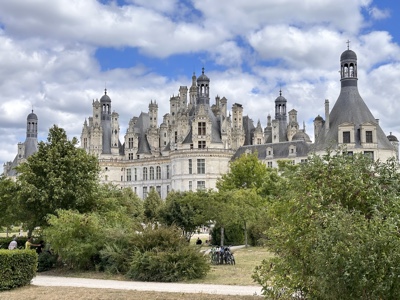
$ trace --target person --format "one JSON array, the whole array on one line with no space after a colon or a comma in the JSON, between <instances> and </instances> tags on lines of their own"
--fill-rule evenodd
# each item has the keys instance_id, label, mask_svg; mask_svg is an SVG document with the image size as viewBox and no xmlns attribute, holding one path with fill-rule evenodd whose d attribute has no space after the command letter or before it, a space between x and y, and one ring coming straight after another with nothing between
<instances>
[{"instance_id":1,"label":"person","mask_svg":"<svg viewBox=\"0 0 400 300\"><path fill-rule=\"evenodd\" d=\"M41 245L37 244L33 244L32 241L32 237L29 237L25 244L25 249L31 249L32 246L37 247Z\"/></svg>"},{"instance_id":2,"label":"person","mask_svg":"<svg viewBox=\"0 0 400 300\"><path fill-rule=\"evenodd\" d=\"M43 240L42 239L39 243L38 248L37 246L36 251L38 255L42 253L43 251L43 249L45 245Z\"/></svg>"},{"instance_id":3,"label":"person","mask_svg":"<svg viewBox=\"0 0 400 300\"><path fill-rule=\"evenodd\" d=\"M198 236L197 242L196 240L196 245L202 245L202 241Z\"/></svg>"},{"instance_id":4,"label":"person","mask_svg":"<svg viewBox=\"0 0 400 300\"><path fill-rule=\"evenodd\" d=\"M11 241L8 247L9 250L12 250L17 249L17 243L15 235L12 241Z\"/></svg>"}]
</instances>

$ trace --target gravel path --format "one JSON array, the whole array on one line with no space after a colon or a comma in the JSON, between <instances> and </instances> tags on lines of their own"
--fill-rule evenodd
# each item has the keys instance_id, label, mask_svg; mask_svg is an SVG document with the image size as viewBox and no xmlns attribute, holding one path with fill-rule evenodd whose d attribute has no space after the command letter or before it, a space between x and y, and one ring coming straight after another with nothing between
<instances>
[{"instance_id":1,"label":"gravel path","mask_svg":"<svg viewBox=\"0 0 400 300\"><path fill-rule=\"evenodd\" d=\"M73 278L67 277L47 276L37 275L32 281L31 285L44 286L60 286L79 287L96 288L117 289L130 290L145 291L168 292L197 293L231 295L261 295L261 287L257 286L246 286L224 285L198 284L172 283L143 282L131 281L102 280L98 279Z\"/></svg>"}]
</instances>

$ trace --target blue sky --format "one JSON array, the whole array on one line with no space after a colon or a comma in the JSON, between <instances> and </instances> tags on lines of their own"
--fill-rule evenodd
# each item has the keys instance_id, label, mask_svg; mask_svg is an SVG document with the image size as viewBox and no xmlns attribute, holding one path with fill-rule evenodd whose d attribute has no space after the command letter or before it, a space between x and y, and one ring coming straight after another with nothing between
<instances>
[{"instance_id":1,"label":"blue sky","mask_svg":"<svg viewBox=\"0 0 400 300\"><path fill-rule=\"evenodd\" d=\"M92 99L100 98L106 86L112 101L112 109L120 114L121 142L130 119L142 111L147 112L150 100L156 100L159 106L159 120L169 109L169 98L178 92L180 85L190 86L193 72L200 75L202 66L211 80L210 89L212 100L218 95L228 98L228 107L235 103L242 103L245 114L265 127L268 114L274 115L274 101L281 90L288 103L288 110L297 109L299 122L304 123L308 134L313 138L313 119L318 115L324 116L324 100L329 99L332 108L340 92L339 57L347 47L346 41L350 40L350 47L358 56L359 92L386 134L392 132L400 139L400 122L398 115L400 108L400 35L397 21L400 15L400 3L392 0L304 0L218 0L120 0L116 1L76 0L1 0L0 5L0 89L2 93L0 127L0 163L13 160L17 152L17 144L25 140L26 117L33 108L39 119L39 140L45 140L50 127L54 124L64 128L70 138L80 136L84 120L92 114Z\"/></svg>"}]
</instances>

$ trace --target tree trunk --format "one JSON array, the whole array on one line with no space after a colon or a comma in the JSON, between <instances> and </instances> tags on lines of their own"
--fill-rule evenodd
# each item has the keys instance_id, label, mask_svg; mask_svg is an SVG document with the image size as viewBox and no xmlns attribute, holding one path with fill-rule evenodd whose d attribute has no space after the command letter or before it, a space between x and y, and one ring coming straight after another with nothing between
<instances>
[{"instance_id":1,"label":"tree trunk","mask_svg":"<svg viewBox=\"0 0 400 300\"><path fill-rule=\"evenodd\" d=\"M245 220L244 222L244 228L245 242L245 246L247 249L248 245L248 241L247 228L247 224Z\"/></svg>"},{"instance_id":2,"label":"tree trunk","mask_svg":"<svg viewBox=\"0 0 400 300\"><path fill-rule=\"evenodd\" d=\"M221 237L220 238L220 246L224 246L224 226L221 226L220 233Z\"/></svg>"}]
</instances>

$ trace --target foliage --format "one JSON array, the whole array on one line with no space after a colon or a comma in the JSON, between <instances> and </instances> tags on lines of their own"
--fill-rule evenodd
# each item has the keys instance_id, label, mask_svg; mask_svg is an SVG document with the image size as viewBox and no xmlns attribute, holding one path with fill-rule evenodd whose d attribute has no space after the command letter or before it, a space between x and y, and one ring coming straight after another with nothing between
<instances>
[{"instance_id":1,"label":"foliage","mask_svg":"<svg viewBox=\"0 0 400 300\"><path fill-rule=\"evenodd\" d=\"M134 238L135 250L132 256L130 268L127 274L128 277L136 280L173 282L188 279L201 278L206 275L210 267L204 255L199 252L198 248L190 245L186 241L181 235L178 229L170 227L162 227L155 229L148 227Z\"/></svg>"},{"instance_id":2,"label":"foliage","mask_svg":"<svg viewBox=\"0 0 400 300\"><path fill-rule=\"evenodd\" d=\"M400 187L396 161L389 161L385 163L375 162L361 155L352 156L328 153L324 157L312 156L307 163L282 173L285 179L280 196L270 200L268 216L274 226L268 227L268 246L275 255L272 259L266 260L257 270L254 277L264 288L264 292L274 297L290 297L295 293L301 294L303 298L320 299L395 299L400 292L400 256L398 252L400 241L398 229L400 208L399 195Z\"/></svg>"},{"instance_id":3,"label":"foliage","mask_svg":"<svg viewBox=\"0 0 400 300\"><path fill-rule=\"evenodd\" d=\"M250 154L244 154L230 163L230 168L229 172L223 175L217 182L216 186L218 190L223 192L246 189L254 190L260 196L264 197L277 194L281 182L281 178L275 168L268 168L263 162L258 159L258 153L257 152Z\"/></svg>"},{"instance_id":4,"label":"foliage","mask_svg":"<svg viewBox=\"0 0 400 300\"><path fill-rule=\"evenodd\" d=\"M97 159L95 156L87 154L85 150L76 147L78 139L74 138L70 142L64 130L54 125L49 131L47 142L40 142L38 146L38 151L27 159L27 162L21 164L16 169L19 174L17 178L17 182L19 189L18 194L20 218L28 223L28 228L32 230L36 226L43 226L47 225L47 214L54 214L57 209L74 209L82 213L89 211L93 208L96 197L96 191L98 187L98 180L99 168Z\"/></svg>"},{"instance_id":5,"label":"foliage","mask_svg":"<svg viewBox=\"0 0 400 300\"><path fill-rule=\"evenodd\" d=\"M26 285L28 285L36 274L37 262L37 255L35 251L31 250L4 250L0 249L0 290L6 290Z\"/></svg>"},{"instance_id":6,"label":"foliage","mask_svg":"<svg viewBox=\"0 0 400 300\"><path fill-rule=\"evenodd\" d=\"M155 223L160 220L159 219L159 212L161 208L163 203L160 196L156 190L152 187L149 192L145 200L144 201L144 213L145 221L149 223Z\"/></svg>"},{"instance_id":7,"label":"foliage","mask_svg":"<svg viewBox=\"0 0 400 300\"><path fill-rule=\"evenodd\" d=\"M57 262L58 256L47 251L43 251L45 252L40 253L38 257L38 266L37 270L38 272L42 272L47 271L55 267Z\"/></svg>"},{"instance_id":8,"label":"foliage","mask_svg":"<svg viewBox=\"0 0 400 300\"><path fill-rule=\"evenodd\" d=\"M184 236L188 242L196 230L199 226L207 224L209 217L204 208L204 202L207 202L207 193L203 191L191 192L179 192L171 191L166 198L165 204L160 211L160 222L168 226L174 225L181 229Z\"/></svg>"},{"instance_id":9,"label":"foliage","mask_svg":"<svg viewBox=\"0 0 400 300\"><path fill-rule=\"evenodd\" d=\"M95 264L95 259L103 245L105 229L101 217L96 213L92 213L80 214L79 212L70 210L58 210L57 215L50 215L48 219L49 225L44 232L55 253L60 255L63 261L69 268L76 269L92 269Z\"/></svg>"},{"instance_id":10,"label":"foliage","mask_svg":"<svg viewBox=\"0 0 400 300\"><path fill-rule=\"evenodd\" d=\"M2 212L0 215L0 226L4 226L9 227L10 225L19 223L17 211L19 211L15 204L15 202L17 195L18 188L15 182L9 178L5 177L4 175L0 175L0 211Z\"/></svg>"},{"instance_id":11,"label":"foliage","mask_svg":"<svg viewBox=\"0 0 400 300\"><path fill-rule=\"evenodd\" d=\"M8 249L9 244L13 239L15 237L0 237L0 249ZM25 248L25 244L27 240L27 237L21 236L23 237L17 237L16 242L17 240L17 248L19 249L23 249Z\"/></svg>"},{"instance_id":12,"label":"foliage","mask_svg":"<svg viewBox=\"0 0 400 300\"><path fill-rule=\"evenodd\" d=\"M238 224L231 224L224 226L224 244L227 245L243 245L245 239L244 235L244 231L242 225L237 223ZM217 244L217 242L221 240L221 227L222 226L217 223L216 223L211 232L211 240L213 244Z\"/></svg>"}]
</instances>

